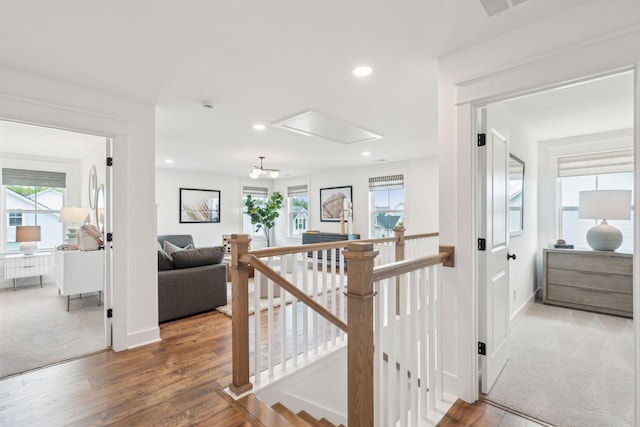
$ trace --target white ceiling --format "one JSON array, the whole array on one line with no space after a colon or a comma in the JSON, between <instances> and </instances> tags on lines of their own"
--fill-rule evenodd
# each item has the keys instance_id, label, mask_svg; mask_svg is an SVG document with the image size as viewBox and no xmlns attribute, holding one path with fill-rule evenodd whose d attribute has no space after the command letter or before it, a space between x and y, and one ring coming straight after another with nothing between
<instances>
[{"instance_id":1,"label":"white ceiling","mask_svg":"<svg viewBox=\"0 0 640 427\"><path fill-rule=\"evenodd\" d=\"M88 2L84 0L1 0L0 9L0 67L40 75L156 105L156 166L246 176L262 154L265 167L282 169L281 176L310 174L330 170L437 155L436 57L585 4L594 0L529 0L489 20L476 0L427 1L423 0L335 0L225 1L203 0L112 0L108 2ZM310 108L385 136L382 140L344 145L267 126ZM566 101L544 101L542 110L557 119L552 128L568 133L571 120L563 113L581 111L580 122L598 128L619 124L597 124L605 104L609 112L623 109L600 93L594 105L581 99L578 107ZM543 122L539 108L521 99L510 106L516 116L536 119L536 126ZM350 74L353 67L364 64L374 67L372 76L358 79ZM0 152L27 145L0 141ZM266 124L268 129L258 132L251 127L256 123ZM601 110L585 118L590 105ZM547 139L551 134L541 128L535 132ZM215 109L202 109L203 102L211 102ZM370 158L360 155L364 150L372 152ZM46 154L46 149L33 148L37 153ZM168 157L176 162L170 165L163 162Z\"/></svg>"}]
</instances>

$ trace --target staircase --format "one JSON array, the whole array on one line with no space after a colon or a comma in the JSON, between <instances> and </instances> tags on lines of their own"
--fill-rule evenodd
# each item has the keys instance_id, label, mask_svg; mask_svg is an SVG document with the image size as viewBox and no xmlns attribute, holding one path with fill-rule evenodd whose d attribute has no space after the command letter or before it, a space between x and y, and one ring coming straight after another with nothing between
<instances>
[{"instance_id":1,"label":"staircase","mask_svg":"<svg viewBox=\"0 0 640 427\"><path fill-rule=\"evenodd\" d=\"M346 427L343 425L337 426L325 418L319 420L314 417L305 411L301 411L296 414L278 402L270 406L265 403L252 393L237 400L235 407L240 412L249 420L263 426L274 427Z\"/></svg>"}]
</instances>

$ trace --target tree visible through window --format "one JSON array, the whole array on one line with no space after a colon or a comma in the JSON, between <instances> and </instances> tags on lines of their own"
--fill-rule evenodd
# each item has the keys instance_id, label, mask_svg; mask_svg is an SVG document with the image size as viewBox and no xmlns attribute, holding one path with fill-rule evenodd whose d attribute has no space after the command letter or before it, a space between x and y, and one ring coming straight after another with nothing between
<instances>
[{"instance_id":1,"label":"tree visible through window","mask_svg":"<svg viewBox=\"0 0 640 427\"><path fill-rule=\"evenodd\" d=\"M388 176L369 178L369 183L371 206L370 210L371 214L371 222L372 228L370 234L373 238L380 238L394 236L393 228L404 224L404 194L403 175Z\"/></svg>"},{"instance_id":2,"label":"tree visible through window","mask_svg":"<svg viewBox=\"0 0 640 427\"><path fill-rule=\"evenodd\" d=\"M287 205L288 215L288 223L289 237L293 237L297 238L301 237L303 233L307 231L309 222L308 207L308 189L307 185L296 186L288 187L287 192L288 201Z\"/></svg>"}]
</instances>

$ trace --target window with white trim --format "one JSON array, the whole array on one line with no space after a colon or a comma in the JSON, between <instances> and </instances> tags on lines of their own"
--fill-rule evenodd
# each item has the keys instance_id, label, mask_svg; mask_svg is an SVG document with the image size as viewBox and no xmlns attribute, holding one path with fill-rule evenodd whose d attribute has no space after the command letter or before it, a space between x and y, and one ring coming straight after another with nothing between
<instances>
[{"instance_id":1,"label":"window with white trim","mask_svg":"<svg viewBox=\"0 0 640 427\"><path fill-rule=\"evenodd\" d=\"M243 195L242 199L243 203L243 213L242 217L243 225L243 233L249 235L253 238L265 238L263 230L256 232L256 226L251 224L250 216L244 213L245 208L244 208L246 199L248 195L251 195L252 199L257 201L260 203L266 203L268 200L268 188L259 187L243 186Z\"/></svg>"},{"instance_id":2,"label":"window with white trim","mask_svg":"<svg viewBox=\"0 0 640 427\"><path fill-rule=\"evenodd\" d=\"M393 227L404 224L404 180L403 175L393 175L369 178L370 210L371 225L370 234L371 238L380 238L394 236Z\"/></svg>"},{"instance_id":3,"label":"window with white trim","mask_svg":"<svg viewBox=\"0 0 640 427\"><path fill-rule=\"evenodd\" d=\"M29 225L39 225L41 229L41 241L37 243L39 248L52 248L62 243L64 239L63 230L63 224L59 222L59 212L65 198L66 178L66 173L57 172L2 168L2 190L6 201L3 211L5 229L3 246L5 251L15 251L19 250L20 243L15 241L16 235L16 226Z\"/></svg>"},{"instance_id":4,"label":"window with white trim","mask_svg":"<svg viewBox=\"0 0 640 427\"><path fill-rule=\"evenodd\" d=\"M597 190L631 190L633 199L634 178L633 165L633 150L617 150L607 152L573 156L559 157L557 163L557 175L559 196L559 219L560 235L568 244L574 244L576 248L589 248L586 239L586 233L592 227L598 224L602 220L578 219L579 195L580 191ZM611 220L606 221L621 231L623 235L622 246L617 250L624 251L633 251L633 235L634 229L632 220ZM634 205L632 207L631 219L633 217Z\"/></svg>"},{"instance_id":5,"label":"window with white trim","mask_svg":"<svg viewBox=\"0 0 640 427\"><path fill-rule=\"evenodd\" d=\"M291 186L287 188L287 200L288 222L288 237L295 238L301 238L303 233L307 231L309 223L308 202L308 185L298 185L296 186Z\"/></svg>"}]
</instances>

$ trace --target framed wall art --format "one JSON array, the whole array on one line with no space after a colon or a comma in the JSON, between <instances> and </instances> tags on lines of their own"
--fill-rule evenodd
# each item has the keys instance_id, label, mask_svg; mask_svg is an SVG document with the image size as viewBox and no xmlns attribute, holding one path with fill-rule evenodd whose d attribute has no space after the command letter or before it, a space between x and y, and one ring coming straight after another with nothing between
<instances>
[{"instance_id":1,"label":"framed wall art","mask_svg":"<svg viewBox=\"0 0 640 427\"><path fill-rule=\"evenodd\" d=\"M326 222L340 222L342 212L346 221L347 217L347 211L348 205L352 200L352 186L342 186L344 187L320 188L320 195L321 221Z\"/></svg>"},{"instance_id":2,"label":"framed wall art","mask_svg":"<svg viewBox=\"0 0 640 427\"><path fill-rule=\"evenodd\" d=\"M180 223L220 223L220 191L215 190L180 188L180 196L179 203L180 207L179 218Z\"/></svg>"}]
</instances>

